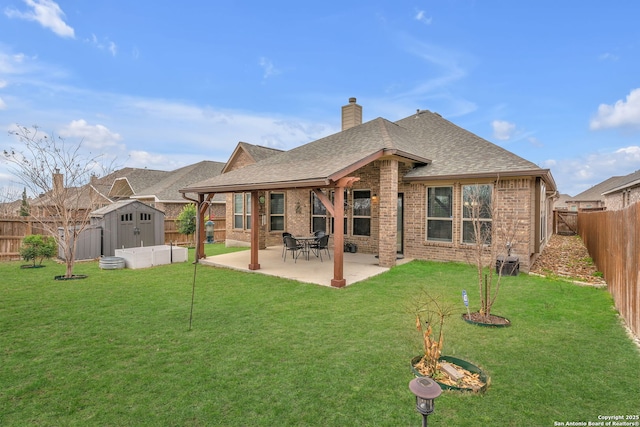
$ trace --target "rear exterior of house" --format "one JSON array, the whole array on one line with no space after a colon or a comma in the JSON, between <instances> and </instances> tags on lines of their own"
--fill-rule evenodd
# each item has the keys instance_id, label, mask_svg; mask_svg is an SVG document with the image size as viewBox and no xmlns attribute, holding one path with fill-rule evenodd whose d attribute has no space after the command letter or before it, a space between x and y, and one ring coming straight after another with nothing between
<instances>
[{"instance_id":1,"label":"rear exterior of house","mask_svg":"<svg viewBox=\"0 0 640 427\"><path fill-rule=\"evenodd\" d=\"M473 188L485 188L489 197L493 194L496 208L493 219L485 218L497 235L508 235L512 255L519 258L521 271L527 272L552 233L553 198L556 193L555 184L549 172L448 122L435 113L420 111L415 115L386 126L393 132L402 131L425 159L408 156L396 149L394 155L370 161L365 158L357 162L349 176L357 178L352 187L344 190L344 242L356 245L359 252L379 255L381 266L394 266L396 256L428 260L469 262L473 255L473 239L470 228L471 219L465 216L464 202ZM282 244L282 232L286 231L298 235L307 235L319 229L333 235L334 221L316 195L319 189L301 188L282 189L258 191L260 223L259 240L261 248ZM227 193L227 245L249 245L251 233L251 191ZM372 125L361 125L361 108L352 97L348 106L343 107L343 131L345 143L358 143L359 128ZM248 156L236 155L231 158L225 169L229 171L240 169L252 164ZM321 192L333 201L335 195L330 187Z\"/></svg>"}]
</instances>

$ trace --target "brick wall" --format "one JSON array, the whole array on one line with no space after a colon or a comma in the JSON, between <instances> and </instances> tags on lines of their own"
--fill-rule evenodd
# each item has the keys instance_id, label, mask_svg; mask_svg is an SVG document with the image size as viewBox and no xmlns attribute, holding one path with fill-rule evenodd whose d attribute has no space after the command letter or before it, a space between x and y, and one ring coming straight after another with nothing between
<instances>
[{"instance_id":1,"label":"brick wall","mask_svg":"<svg viewBox=\"0 0 640 427\"><path fill-rule=\"evenodd\" d=\"M411 169L411 165L388 160L380 160L365 166L352 175L360 178L349 192L347 200L348 207L345 211L348 226L344 241L358 245L358 252L380 254L383 265L393 265L396 259L391 259L397 246L396 234L397 224L395 215L397 203L396 193L404 193L404 255L408 258L448 261L471 262L473 254L472 246L461 243L461 191L463 185L493 183L493 180L479 181L465 181L461 180L433 182L429 186L453 186L453 241L449 243L426 241L426 184L413 184L402 181L402 177ZM501 179L496 189L496 217L493 226L499 236L508 234L509 229L515 229L512 255L520 257L520 271L528 272L535 246L535 239L539 238L534 227L537 219L535 206L536 196L535 177ZM311 189L287 191L285 198L285 230L295 235L307 235L311 233ZM353 236L352 231L352 212L353 190L370 190L378 199L371 202L371 236ZM233 230L233 199L230 193L227 197L227 239L231 242L249 242L250 230ZM263 227L266 246L282 245L282 231L268 231L269 221L267 216ZM550 231L554 221L550 218L547 223ZM505 242L499 241L503 248Z\"/></svg>"},{"instance_id":2,"label":"brick wall","mask_svg":"<svg viewBox=\"0 0 640 427\"><path fill-rule=\"evenodd\" d=\"M461 218L462 214L461 197L462 185L472 185L477 182L462 181L430 182L434 186L453 186L453 233L452 242L435 242L426 240L426 198L427 186L422 184L401 185L399 189L405 193L405 217L404 221L405 233L404 248L405 256L411 258L447 261L472 262L473 249L471 245L461 243ZM533 178L501 180L496 192L497 218L493 225L499 235L511 227L515 227L515 241L511 255L520 257L520 266L522 271L528 271L530 264L530 236L533 232L535 215L533 214L531 193L534 186ZM490 255L488 250L485 255Z\"/></svg>"}]
</instances>

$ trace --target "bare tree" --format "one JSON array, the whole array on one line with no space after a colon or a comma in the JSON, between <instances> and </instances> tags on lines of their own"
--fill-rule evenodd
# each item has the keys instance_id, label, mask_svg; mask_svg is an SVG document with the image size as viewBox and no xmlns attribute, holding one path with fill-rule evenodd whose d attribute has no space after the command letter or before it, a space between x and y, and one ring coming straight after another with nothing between
<instances>
[{"instance_id":1,"label":"bare tree","mask_svg":"<svg viewBox=\"0 0 640 427\"><path fill-rule=\"evenodd\" d=\"M499 207L497 201L498 189L500 181L499 177L494 183L468 185L463 188L463 215L465 219L463 226L463 240L473 246L471 263L475 265L477 274L477 282L480 300L480 308L479 313L486 323L490 323L491 311L499 292L503 268L513 246L516 242L516 237L519 221L515 216L515 212ZM504 261L497 264L499 270L494 274L493 263L500 258Z\"/></svg>"},{"instance_id":2,"label":"bare tree","mask_svg":"<svg viewBox=\"0 0 640 427\"><path fill-rule=\"evenodd\" d=\"M39 224L44 232L54 238L64 254L66 265L65 277L72 278L75 261L75 250L79 235L89 224L90 214L94 209L108 203L88 185L91 181L92 177L109 173L112 163L107 167L103 161L103 154L93 155L82 150L82 140L76 144L69 144L62 138L41 133L36 125L30 128L19 125L8 133L15 136L22 148L13 148L3 151L5 161L11 165L11 171L36 198L31 201L31 218Z\"/></svg>"}]
</instances>

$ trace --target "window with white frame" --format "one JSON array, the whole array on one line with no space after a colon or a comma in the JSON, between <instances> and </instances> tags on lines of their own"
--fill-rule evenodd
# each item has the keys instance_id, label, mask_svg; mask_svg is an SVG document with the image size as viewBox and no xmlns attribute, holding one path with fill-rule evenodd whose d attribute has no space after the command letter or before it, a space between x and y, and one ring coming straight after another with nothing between
<instances>
[{"instance_id":1,"label":"window with white frame","mask_svg":"<svg viewBox=\"0 0 640 427\"><path fill-rule=\"evenodd\" d=\"M371 190L353 190L352 231L353 235L366 236L370 236L371 232Z\"/></svg>"},{"instance_id":2,"label":"window with white frame","mask_svg":"<svg viewBox=\"0 0 640 427\"><path fill-rule=\"evenodd\" d=\"M449 186L445 187L427 187L427 237L427 241L452 242L453 228L453 187Z\"/></svg>"},{"instance_id":3,"label":"window with white frame","mask_svg":"<svg viewBox=\"0 0 640 427\"><path fill-rule=\"evenodd\" d=\"M285 193L269 193L269 211L270 231L285 231Z\"/></svg>"},{"instance_id":4,"label":"window with white frame","mask_svg":"<svg viewBox=\"0 0 640 427\"><path fill-rule=\"evenodd\" d=\"M487 184L462 185L462 242L472 244L478 242L489 245L491 244L492 222L492 186Z\"/></svg>"},{"instance_id":5,"label":"window with white frame","mask_svg":"<svg viewBox=\"0 0 640 427\"><path fill-rule=\"evenodd\" d=\"M233 204L234 218L233 229L251 229L251 193L234 193L233 198Z\"/></svg>"}]
</instances>

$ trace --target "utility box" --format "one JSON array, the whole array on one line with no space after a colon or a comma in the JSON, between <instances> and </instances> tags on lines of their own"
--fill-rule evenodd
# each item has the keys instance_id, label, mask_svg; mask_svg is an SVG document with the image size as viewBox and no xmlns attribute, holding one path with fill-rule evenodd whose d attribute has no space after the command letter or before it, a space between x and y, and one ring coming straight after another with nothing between
<instances>
[{"instance_id":1,"label":"utility box","mask_svg":"<svg viewBox=\"0 0 640 427\"><path fill-rule=\"evenodd\" d=\"M517 276L519 273L519 258L512 256L507 256L505 261L505 256L498 256L496 262L496 273L500 274L504 276Z\"/></svg>"}]
</instances>

